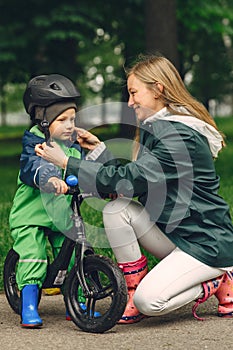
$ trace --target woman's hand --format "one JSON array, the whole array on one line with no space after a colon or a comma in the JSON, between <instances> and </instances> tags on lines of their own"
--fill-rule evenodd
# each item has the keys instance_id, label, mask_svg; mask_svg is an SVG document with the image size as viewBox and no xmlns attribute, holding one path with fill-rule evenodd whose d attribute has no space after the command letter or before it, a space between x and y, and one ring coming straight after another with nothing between
<instances>
[{"instance_id":1,"label":"woman's hand","mask_svg":"<svg viewBox=\"0 0 233 350\"><path fill-rule=\"evenodd\" d=\"M35 146L35 150L36 154L49 162L53 163L53 164L58 166L63 169L65 169L67 165L68 159L64 152L59 145L55 142L51 142L50 146L48 146L45 142L42 144L38 144Z\"/></svg>"},{"instance_id":2,"label":"woman's hand","mask_svg":"<svg viewBox=\"0 0 233 350\"><path fill-rule=\"evenodd\" d=\"M88 131L84 129L75 127L75 131L77 132L77 141L79 142L80 146L88 150L92 150L96 148L101 142L97 137Z\"/></svg>"}]
</instances>

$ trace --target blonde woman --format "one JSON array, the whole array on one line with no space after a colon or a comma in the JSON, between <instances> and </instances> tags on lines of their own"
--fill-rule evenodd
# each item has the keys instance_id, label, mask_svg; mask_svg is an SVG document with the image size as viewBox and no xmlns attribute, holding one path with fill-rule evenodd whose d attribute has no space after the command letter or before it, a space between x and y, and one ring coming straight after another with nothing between
<instances>
[{"instance_id":1,"label":"blonde woman","mask_svg":"<svg viewBox=\"0 0 233 350\"><path fill-rule=\"evenodd\" d=\"M170 61L160 56L150 56L141 58L127 73L127 83L129 95L128 107L134 108L139 124L140 135L136 159L125 165L113 161L106 163L109 154L104 143L87 131L78 129L78 140L81 146L89 150L89 160L82 161L65 155L55 144L53 149L43 144L36 147L37 154L49 161L66 169L66 174L77 174L82 187L91 190L96 188L101 193L118 193L124 195L108 203L104 209L103 216L106 233L119 265L124 273L128 287L129 297L127 307L119 323L132 323L140 321L144 316L161 316L194 301L193 314L197 318L196 307L214 294L219 300L218 315L224 317L233 317L233 281L232 277L233 255L233 229L228 206L218 194L219 179L215 171L214 160L224 145L224 140L214 121L204 106L193 98L186 89L177 71ZM142 247L161 261L148 272L146 257L140 252ZM138 201L132 200L137 195Z\"/></svg>"}]
</instances>

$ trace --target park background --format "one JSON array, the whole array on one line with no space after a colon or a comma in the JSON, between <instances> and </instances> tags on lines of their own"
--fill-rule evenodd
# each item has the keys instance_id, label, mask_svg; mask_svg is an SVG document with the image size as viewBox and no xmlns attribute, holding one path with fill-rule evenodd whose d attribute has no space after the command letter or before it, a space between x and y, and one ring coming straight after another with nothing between
<instances>
[{"instance_id":1,"label":"park background","mask_svg":"<svg viewBox=\"0 0 233 350\"><path fill-rule=\"evenodd\" d=\"M29 0L25 1L1 0L0 5L0 290L3 286L2 276L4 259L12 243L8 223L8 217L16 187L22 133L29 125L29 119L23 108L22 95L28 80L32 77L39 74L59 73L67 76L77 84L81 92L80 109L95 112L96 119L84 118L83 124L89 128L95 127L94 131L104 140L119 137L129 140L133 137L135 118L133 114L126 110L127 94L125 80L124 67L132 63L140 53L147 54L159 52L169 58L178 69L189 91L207 107L214 117L218 126L225 133L227 146L216 161L216 168L221 180L219 192L229 204L232 212L233 208L233 48L233 0L120 0L116 1L90 0L62 0L58 2L53 0ZM94 220L96 225L102 226L102 218L100 213L95 213L84 207L85 221ZM117 143L117 152L121 146L122 158L130 159L130 141L128 145ZM105 249L104 253L111 256L111 249ZM155 261L150 257L151 266ZM116 148L113 142L112 149Z\"/></svg>"}]
</instances>

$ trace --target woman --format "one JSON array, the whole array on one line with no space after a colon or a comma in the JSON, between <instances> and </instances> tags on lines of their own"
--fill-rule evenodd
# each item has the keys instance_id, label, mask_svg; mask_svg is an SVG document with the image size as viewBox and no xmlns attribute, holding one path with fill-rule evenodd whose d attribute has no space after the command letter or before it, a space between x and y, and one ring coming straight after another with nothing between
<instances>
[{"instance_id":1,"label":"woman","mask_svg":"<svg viewBox=\"0 0 233 350\"><path fill-rule=\"evenodd\" d=\"M78 130L78 140L81 146L90 150L89 161L83 161L68 157L57 147L50 148L43 144L36 147L37 154L49 161L66 169L66 174L77 174L82 187L91 190L96 188L101 193L118 193L124 195L106 205L103 215L106 234L119 264L123 271L128 286L129 298L127 306L120 323L131 323L139 321L144 315L157 316L170 312L192 301L196 301L192 311L197 319L196 310L198 305L214 294L219 299L218 316L233 317L233 282L231 273L233 262L233 229L228 206L218 194L219 180L215 173L214 160L224 144L223 139L207 110L188 93L176 69L166 58L159 56L149 56L136 63L127 73L127 83L129 95L128 106L134 108L140 127L140 143L136 160L126 165L121 165L111 159L105 145L87 131ZM159 259L159 263L147 274L147 258L141 254L140 246ZM138 195L138 202L131 200Z\"/></svg>"}]
</instances>

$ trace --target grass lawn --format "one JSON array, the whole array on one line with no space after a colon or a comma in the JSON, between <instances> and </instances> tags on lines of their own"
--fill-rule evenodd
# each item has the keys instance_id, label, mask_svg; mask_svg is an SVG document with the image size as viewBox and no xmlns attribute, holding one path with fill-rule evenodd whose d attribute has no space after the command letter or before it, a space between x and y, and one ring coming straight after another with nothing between
<instances>
[{"instance_id":1,"label":"grass lawn","mask_svg":"<svg viewBox=\"0 0 233 350\"><path fill-rule=\"evenodd\" d=\"M2 276L4 259L8 251L12 244L8 223L8 217L16 187L17 178L19 166L19 157L21 150L21 138L25 127L20 127L0 127L0 199L1 197L0 206L0 291L3 287L3 283ZM232 218L233 216L233 129L233 118L222 118L217 120L217 124L227 137L227 146L216 161L216 166L217 172L220 176L220 187L219 194L223 196L230 206ZM106 242L104 236L101 212L101 206L103 206L103 201L98 201L98 203L84 203L83 208L83 215L88 228L88 233L91 237L99 235L99 232L103 233L98 239L104 241L98 246L105 247ZM110 146L114 154L126 159L130 159L131 149L131 142L126 142L112 141ZM110 248L101 248L100 252L112 256ZM148 255L151 266L155 261Z\"/></svg>"}]
</instances>

